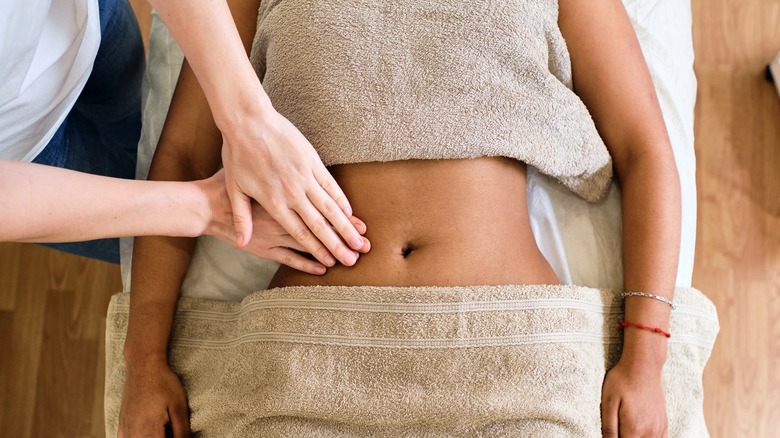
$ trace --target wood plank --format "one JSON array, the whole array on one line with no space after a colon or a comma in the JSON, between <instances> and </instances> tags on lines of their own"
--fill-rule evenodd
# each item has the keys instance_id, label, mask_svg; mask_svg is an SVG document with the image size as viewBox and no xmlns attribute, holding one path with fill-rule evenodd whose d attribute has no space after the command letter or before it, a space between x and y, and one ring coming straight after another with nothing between
<instances>
[{"instance_id":1,"label":"wood plank","mask_svg":"<svg viewBox=\"0 0 780 438\"><path fill-rule=\"evenodd\" d=\"M32 436L58 436L63 429L69 431L69 435L85 437L90 435L95 419L91 418L94 392L89 390L94 385L95 366L99 349L97 339L84 339L73 335L72 329L74 308L79 305L74 298L77 294L74 290L49 290L47 299L43 337L40 353L40 364L35 401L35 413L32 430Z\"/></svg>"},{"instance_id":2,"label":"wood plank","mask_svg":"<svg viewBox=\"0 0 780 438\"><path fill-rule=\"evenodd\" d=\"M7 244L0 243L0 273L5 272L9 274L5 275L0 275L0 311L9 310L13 311L15 304L18 277L9 273L18 272L21 268L19 263L20 253L13 250L2 250Z\"/></svg>"},{"instance_id":3,"label":"wood plank","mask_svg":"<svg viewBox=\"0 0 780 438\"><path fill-rule=\"evenodd\" d=\"M13 312L0 312L0 344L4 351L0 363L0 427L3 436L102 436L102 392L105 362L101 354L103 350L105 313L110 295L121 288L118 266L61 253L34 245L0 243L0 254L17 254L20 267L12 271L0 264L0 278L5 278L5 284L16 284L14 293L16 304Z\"/></svg>"},{"instance_id":4,"label":"wood plank","mask_svg":"<svg viewBox=\"0 0 780 438\"><path fill-rule=\"evenodd\" d=\"M708 294L718 307L721 331L705 374L705 413L712 437L752 436L769 437L780 428L780 389L777 366L780 349L780 225L780 101L772 85L763 79L763 67L780 49L780 1L693 0L694 38L699 92L696 113L696 149L698 161L699 217L694 284Z\"/></svg>"}]
</instances>

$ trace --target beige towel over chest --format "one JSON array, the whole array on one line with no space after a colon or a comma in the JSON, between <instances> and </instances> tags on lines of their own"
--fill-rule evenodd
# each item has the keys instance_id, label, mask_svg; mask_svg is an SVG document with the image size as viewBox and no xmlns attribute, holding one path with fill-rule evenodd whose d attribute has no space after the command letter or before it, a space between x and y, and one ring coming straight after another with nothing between
<instances>
[{"instance_id":1,"label":"beige towel over chest","mask_svg":"<svg viewBox=\"0 0 780 438\"><path fill-rule=\"evenodd\" d=\"M251 60L276 110L288 118L313 143L325 165L415 159L444 159L504 156L518 159L555 178L588 201L598 201L608 188L612 174L611 159L584 104L571 90L571 69L568 51L557 24L558 4L556 0L461 1L441 0L266 0L261 4Z\"/></svg>"}]
</instances>

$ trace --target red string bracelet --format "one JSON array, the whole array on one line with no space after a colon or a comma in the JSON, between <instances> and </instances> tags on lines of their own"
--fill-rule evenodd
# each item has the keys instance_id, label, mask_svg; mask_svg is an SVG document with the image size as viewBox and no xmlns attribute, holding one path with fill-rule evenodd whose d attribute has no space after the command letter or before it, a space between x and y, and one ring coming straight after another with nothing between
<instances>
[{"instance_id":1,"label":"red string bracelet","mask_svg":"<svg viewBox=\"0 0 780 438\"><path fill-rule=\"evenodd\" d=\"M645 326L645 325L633 323L625 321L620 321L618 325L622 328L629 327L633 327L650 331L662 334L667 338L671 338L671 333L667 332L660 328Z\"/></svg>"}]
</instances>

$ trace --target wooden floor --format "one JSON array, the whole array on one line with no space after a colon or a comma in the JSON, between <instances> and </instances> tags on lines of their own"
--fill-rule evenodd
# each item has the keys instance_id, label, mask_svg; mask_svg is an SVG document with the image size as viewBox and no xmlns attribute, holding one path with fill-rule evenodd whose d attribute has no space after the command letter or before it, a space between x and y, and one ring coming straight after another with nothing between
<instances>
[{"instance_id":1,"label":"wooden floor","mask_svg":"<svg viewBox=\"0 0 780 438\"><path fill-rule=\"evenodd\" d=\"M711 434L715 437L779 437L780 423L780 99L763 77L763 65L780 50L780 0L693 0L694 30L699 95L696 113L696 147L698 159L699 214L697 254L693 285L704 291L718 306L722 328L705 376L705 409ZM62 254L32 245L0 244L0 436L71 437L102 436L103 329L106 306L111 293L121 289L117 267ZM144 19L149 8L144 0L130 1ZM142 20L142 27L148 30L148 20Z\"/></svg>"},{"instance_id":2,"label":"wooden floor","mask_svg":"<svg viewBox=\"0 0 780 438\"><path fill-rule=\"evenodd\" d=\"M718 307L721 331L705 374L705 410L710 431L716 437L780 437L780 100L771 85L764 79L762 66L780 51L780 0L694 0L694 31L699 89L696 113L696 148L698 165L699 213L694 285L705 291Z\"/></svg>"}]
</instances>

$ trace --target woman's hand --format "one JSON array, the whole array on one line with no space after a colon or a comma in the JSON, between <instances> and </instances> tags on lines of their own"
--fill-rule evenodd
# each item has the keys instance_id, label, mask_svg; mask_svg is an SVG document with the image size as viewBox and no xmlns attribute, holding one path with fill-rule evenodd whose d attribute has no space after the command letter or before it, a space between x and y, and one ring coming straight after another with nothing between
<instances>
[{"instance_id":1,"label":"woman's hand","mask_svg":"<svg viewBox=\"0 0 780 438\"><path fill-rule=\"evenodd\" d=\"M296 251L307 252L306 248L297 241L259 204L252 202L252 236L247 245L241 248L245 252L259 257L273 260L290 267L314 275L320 275L326 273L326 267L316 261L305 257ZM232 245L236 244L236 233L234 228L231 207L225 186L225 172L222 170L207 180L197 182L208 199L208 203L211 216L204 221L208 223L205 234L213 235ZM361 237L362 245L358 250L365 254L370 248L370 244L366 238L361 236L366 233L367 227L361 220L354 216L350 216L348 220Z\"/></svg>"},{"instance_id":2,"label":"woman's hand","mask_svg":"<svg viewBox=\"0 0 780 438\"><path fill-rule=\"evenodd\" d=\"M143 365L128 364L126 379L121 401L118 436L122 438L143 437L164 437L167 424L172 428L173 436L178 438L190 436L189 417L188 407L185 392L178 378L163 359Z\"/></svg>"},{"instance_id":3,"label":"woman's hand","mask_svg":"<svg viewBox=\"0 0 780 438\"><path fill-rule=\"evenodd\" d=\"M334 266L333 256L346 266L354 265L358 257L358 251L364 247L364 240L349 219L352 214L351 207L345 195L328 171L312 146L300 132L284 117L267 104L262 112L256 110L253 117L235 117L233 126L221 127L223 134L222 154L227 188L231 204L237 237L237 246L242 247L250 241L253 226L251 199L255 200L309 253L326 266Z\"/></svg>"},{"instance_id":4,"label":"woman's hand","mask_svg":"<svg viewBox=\"0 0 780 438\"><path fill-rule=\"evenodd\" d=\"M289 121L274 110L247 56L257 27L257 13L260 0L224 2L202 0L172 1L150 0L180 45L197 78L216 124L223 136L222 158L236 232L235 243L240 249L251 241L253 224L251 199L255 200L309 253L326 266L334 266L336 259L346 266L353 266L365 241L348 219L353 214L347 198L324 166L313 147Z\"/></svg>"},{"instance_id":5,"label":"woman's hand","mask_svg":"<svg viewBox=\"0 0 780 438\"><path fill-rule=\"evenodd\" d=\"M657 437L667 437L668 420L667 418L661 369L653 366L649 367L642 365L634 366L622 358L616 366L607 373L603 387L601 408L602 414L602 436L610 438Z\"/></svg>"}]
</instances>

